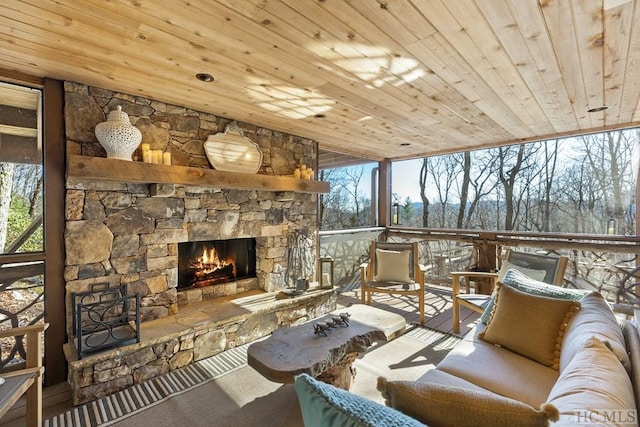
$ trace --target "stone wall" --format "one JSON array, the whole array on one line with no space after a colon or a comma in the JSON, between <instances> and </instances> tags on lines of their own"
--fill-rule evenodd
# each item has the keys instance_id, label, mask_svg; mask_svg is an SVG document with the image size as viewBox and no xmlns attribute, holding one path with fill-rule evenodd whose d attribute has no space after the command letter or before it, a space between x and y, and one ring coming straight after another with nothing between
<instances>
[{"instance_id":1,"label":"stone wall","mask_svg":"<svg viewBox=\"0 0 640 427\"><path fill-rule=\"evenodd\" d=\"M89 290L93 284L108 283L113 286L127 283L130 292L139 292L142 298L142 322L174 314L179 310L177 286L177 244L182 241L255 237L257 244L257 280L224 286L224 294L228 295L255 287L269 292L282 288L287 255L287 239L292 230L302 230L315 241L317 237L317 195L288 192L226 190L221 188L157 184L145 185L122 182L77 182L69 179L67 183L65 244L66 256L67 324L70 325L70 293ZM95 125L105 120L108 112L120 105L143 134L143 142L150 144L151 148L172 152L172 164L209 168L203 146L208 136L224 130L229 120L217 116L134 96L68 82L65 86L65 124L68 154L105 157L106 153L94 136ZM314 164L317 154L315 141L241 123L237 124L245 135L259 144L263 154L263 163L258 173L270 175L290 175L299 163ZM181 297L182 304L219 295L213 292L201 291Z\"/></svg>"}]
</instances>

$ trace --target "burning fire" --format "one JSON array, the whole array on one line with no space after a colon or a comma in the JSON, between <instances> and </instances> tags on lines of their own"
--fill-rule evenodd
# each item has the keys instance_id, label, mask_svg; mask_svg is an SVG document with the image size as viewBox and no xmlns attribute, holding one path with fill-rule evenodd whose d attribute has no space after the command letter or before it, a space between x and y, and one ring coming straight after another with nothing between
<instances>
[{"instance_id":1,"label":"burning fire","mask_svg":"<svg viewBox=\"0 0 640 427\"><path fill-rule=\"evenodd\" d=\"M204 276L213 272L225 268L233 263L225 259L224 260L219 257L215 249L216 248L204 248L202 256L198 257L196 261L191 263L193 264L190 266L196 269L196 276L200 277Z\"/></svg>"}]
</instances>

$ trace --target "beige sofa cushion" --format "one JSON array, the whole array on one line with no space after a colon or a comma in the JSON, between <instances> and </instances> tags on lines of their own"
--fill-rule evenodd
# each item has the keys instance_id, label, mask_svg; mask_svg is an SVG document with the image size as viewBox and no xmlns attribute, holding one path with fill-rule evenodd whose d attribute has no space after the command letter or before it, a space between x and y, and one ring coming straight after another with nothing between
<instances>
[{"instance_id":1,"label":"beige sofa cushion","mask_svg":"<svg viewBox=\"0 0 640 427\"><path fill-rule=\"evenodd\" d=\"M468 381L460 377L452 375L446 372L436 368L437 369L430 369L415 380L416 382L427 383L436 383L445 386L457 387L486 392L487 390Z\"/></svg>"},{"instance_id":2,"label":"beige sofa cushion","mask_svg":"<svg viewBox=\"0 0 640 427\"><path fill-rule=\"evenodd\" d=\"M607 301L598 292L593 292L581 299L581 310L569 321L562 346L559 364L561 373L581 348L589 337L595 336L609 344L614 353L626 368L630 371L630 362L626 351L624 337L620 326Z\"/></svg>"},{"instance_id":3,"label":"beige sofa cushion","mask_svg":"<svg viewBox=\"0 0 640 427\"><path fill-rule=\"evenodd\" d=\"M497 282L496 286L494 307L488 324L479 337L487 342L501 346L547 366L558 369L561 345L568 321L580 307L580 303L575 301L563 300L525 293Z\"/></svg>"},{"instance_id":4,"label":"beige sofa cushion","mask_svg":"<svg viewBox=\"0 0 640 427\"><path fill-rule=\"evenodd\" d=\"M550 391L558 377L558 371L540 364L518 354L491 344L481 340L476 335L482 331L482 325L478 325L475 335L471 335L470 339L465 339L459 344L438 364L437 369L458 377L485 389L528 404L536 408L545 402Z\"/></svg>"},{"instance_id":5,"label":"beige sofa cushion","mask_svg":"<svg viewBox=\"0 0 640 427\"><path fill-rule=\"evenodd\" d=\"M546 426L549 420L557 420L558 412L556 408L549 404L543 404L539 410L516 400L504 397L492 392L433 383L425 383L413 381L388 381L383 377L379 377L377 385L383 396L386 404L430 426L458 426L469 425L471 420L474 426L508 427L517 426Z\"/></svg>"},{"instance_id":6,"label":"beige sofa cushion","mask_svg":"<svg viewBox=\"0 0 640 427\"><path fill-rule=\"evenodd\" d=\"M568 425L630 425L637 425L636 409L632 385L628 373L617 358L602 341L592 336L586 340L583 346L575 355L565 368L548 396L548 402L556 406L560 413L560 422L553 426Z\"/></svg>"}]
</instances>

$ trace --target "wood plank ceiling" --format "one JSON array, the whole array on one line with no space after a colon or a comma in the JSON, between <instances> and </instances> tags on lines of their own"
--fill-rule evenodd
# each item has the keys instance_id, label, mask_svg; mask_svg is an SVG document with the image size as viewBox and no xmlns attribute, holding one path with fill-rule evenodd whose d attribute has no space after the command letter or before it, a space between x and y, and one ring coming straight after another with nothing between
<instances>
[{"instance_id":1,"label":"wood plank ceiling","mask_svg":"<svg viewBox=\"0 0 640 427\"><path fill-rule=\"evenodd\" d=\"M0 67L36 76L75 81L167 102L318 140L321 149L375 160L408 158L615 128L640 125L640 0L144 0L3 0L0 6ZM209 73L216 79L209 84L195 79L196 73ZM589 108L610 106L603 112L588 113Z\"/></svg>"}]
</instances>

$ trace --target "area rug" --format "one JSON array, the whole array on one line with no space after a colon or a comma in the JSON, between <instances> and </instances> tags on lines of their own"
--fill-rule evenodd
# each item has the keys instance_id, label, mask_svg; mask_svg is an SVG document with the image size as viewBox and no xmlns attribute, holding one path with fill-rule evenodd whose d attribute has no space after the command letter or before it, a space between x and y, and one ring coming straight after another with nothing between
<instances>
[{"instance_id":1,"label":"area rug","mask_svg":"<svg viewBox=\"0 0 640 427\"><path fill-rule=\"evenodd\" d=\"M245 363L248 344L227 351L103 398L75 408L67 412L45 420L44 427L134 426L139 427L154 427L178 425L203 426L252 425L286 426L302 426L302 420L293 386L273 383L264 378ZM390 342L374 344L365 354L354 363L357 374L351 388L352 392L382 403L383 399L375 389L377 376L409 380L417 378L433 367L460 341L459 337L431 329L412 325L404 335Z\"/></svg>"}]
</instances>

